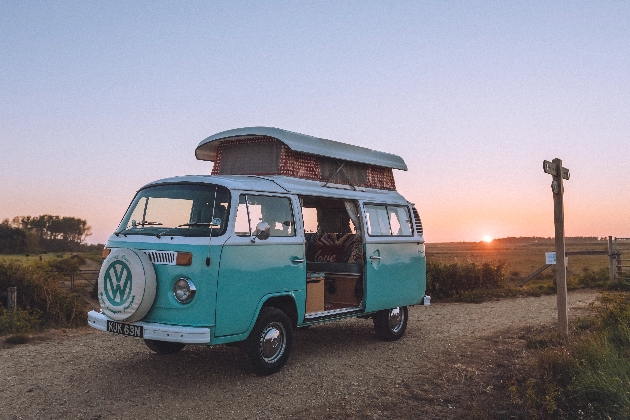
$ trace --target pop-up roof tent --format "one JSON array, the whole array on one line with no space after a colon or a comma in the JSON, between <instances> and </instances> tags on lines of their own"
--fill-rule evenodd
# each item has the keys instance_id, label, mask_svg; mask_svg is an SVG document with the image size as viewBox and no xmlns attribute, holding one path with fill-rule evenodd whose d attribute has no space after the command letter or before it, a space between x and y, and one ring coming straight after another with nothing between
<instances>
[{"instance_id":1,"label":"pop-up roof tent","mask_svg":"<svg viewBox=\"0 0 630 420\"><path fill-rule=\"evenodd\" d=\"M215 162L212 175L281 175L330 183L390 190L395 190L395 183L392 169L408 170L401 156L387 153L270 127L248 127L225 131L211 136L200 142L195 152L197 159Z\"/></svg>"}]
</instances>

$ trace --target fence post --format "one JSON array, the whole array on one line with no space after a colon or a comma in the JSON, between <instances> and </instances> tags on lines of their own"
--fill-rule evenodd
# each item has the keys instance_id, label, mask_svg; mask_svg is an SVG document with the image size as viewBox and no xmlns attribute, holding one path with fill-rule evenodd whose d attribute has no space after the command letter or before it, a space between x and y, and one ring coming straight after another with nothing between
<instances>
[{"instance_id":1,"label":"fence post","mask_svg":"<svg viewBox=\"0 0 630 420\"><path fill-rule=\"evenodd\" d=\"M609 280L610 282L614 282L615 276L615 255L613 251L613 237L609 235L608 240L608 244L609 266Z\"/></svg>"},{"instance_id":2,"label":"fence post","mask_svg":"<svg viewBox=\"0 0 630 420\"><path fill-rule=\"evenodd\" d=\"M623 277L623 269L621 256L621 252L617 252L616 257L617 255L617 259L616 263L617 267L616 266L617 272L617 279L620 281L622 281Z\"/></svg>"},{"instance_id":3,"label":"fence post","mask_svg":"<svg viewBox=\"0 0 630 420\"><path fill-rule=\"evenodd\" d=\"M16 310L17 308L17 287L8 287L7 292L7 306L9 310Z\"/></svg>"}]
</instances>

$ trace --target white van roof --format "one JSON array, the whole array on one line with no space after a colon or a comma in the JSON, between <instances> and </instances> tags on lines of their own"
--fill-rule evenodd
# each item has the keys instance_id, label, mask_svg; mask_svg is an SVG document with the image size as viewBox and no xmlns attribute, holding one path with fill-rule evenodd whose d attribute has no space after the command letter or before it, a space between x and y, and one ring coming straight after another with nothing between
<instances>
[{"instance_id":1,"label":"white van roof","mask_svg":"<svg viewBox=\"0 0 630 420\"><path fill-rule=\"evenodd\" d=\"M188 175L155 180L142 188L163 184L185 183L210 184L222 186L232 190L250 192L286 193L299 195L328 197L333 198L359 200L378 203L403 204L409 203L406 199L396 191L360 187L354 190L345 185L331 184L324 186L325 182L282 176L229 175Z\"/></svg>"},{"instance_id":2,"label":"white van roof","mask_svg":"<svg viewBox=\"0 0 630 420\"><path fill-rule=\"evenodd\" d=\"M294 151L332 158L407 171L407 166L401 157L393 154L377 151L366 148L311 136L271 127L246 127L224 131L213 135L201 141L195 151L195 156L199 160L215 161L220 142L245 139L252 137L265 136L277 139Z\"/></svg>"}]
</instances>

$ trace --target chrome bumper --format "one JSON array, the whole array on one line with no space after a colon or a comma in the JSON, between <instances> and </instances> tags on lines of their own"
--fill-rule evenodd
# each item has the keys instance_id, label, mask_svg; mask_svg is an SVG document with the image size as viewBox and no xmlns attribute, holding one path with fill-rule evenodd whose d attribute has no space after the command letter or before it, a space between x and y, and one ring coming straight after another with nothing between
<instances>
[{"instance_id":1,"label":"chrome bumper","mask_svg":"<svg viewBox=\"0 0 630 420\"><path fill-rule=\"evenodd\" d=\"M175 326L155 323L137 322L127 324L142 326L144 331L143 338L153 340L175 342L190 344L210 344L210 328L191 327ZM107 321L111 319L101 313L91 310L88 314L88 325L98 330L107 331Z\"/></svg>"}]
</instances>

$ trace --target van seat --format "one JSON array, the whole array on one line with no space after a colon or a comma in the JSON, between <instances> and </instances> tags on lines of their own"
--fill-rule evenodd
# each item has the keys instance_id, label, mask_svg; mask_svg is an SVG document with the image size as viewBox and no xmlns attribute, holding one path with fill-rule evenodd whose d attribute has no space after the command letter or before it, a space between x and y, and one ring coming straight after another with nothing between
<instances>
[{"instance_id":1,"label":"van seat","mask_svg":"<svg viewBox=\"0 0 630 420\"><path fill-rule=\"evenodd\" d=\"M306 256L307 262L335 264L358 264L360 266L363 261L362 250L362 246L360 236L352 233L315 233L311 234L306 234Z\"/></svg>"}]
</instances>

